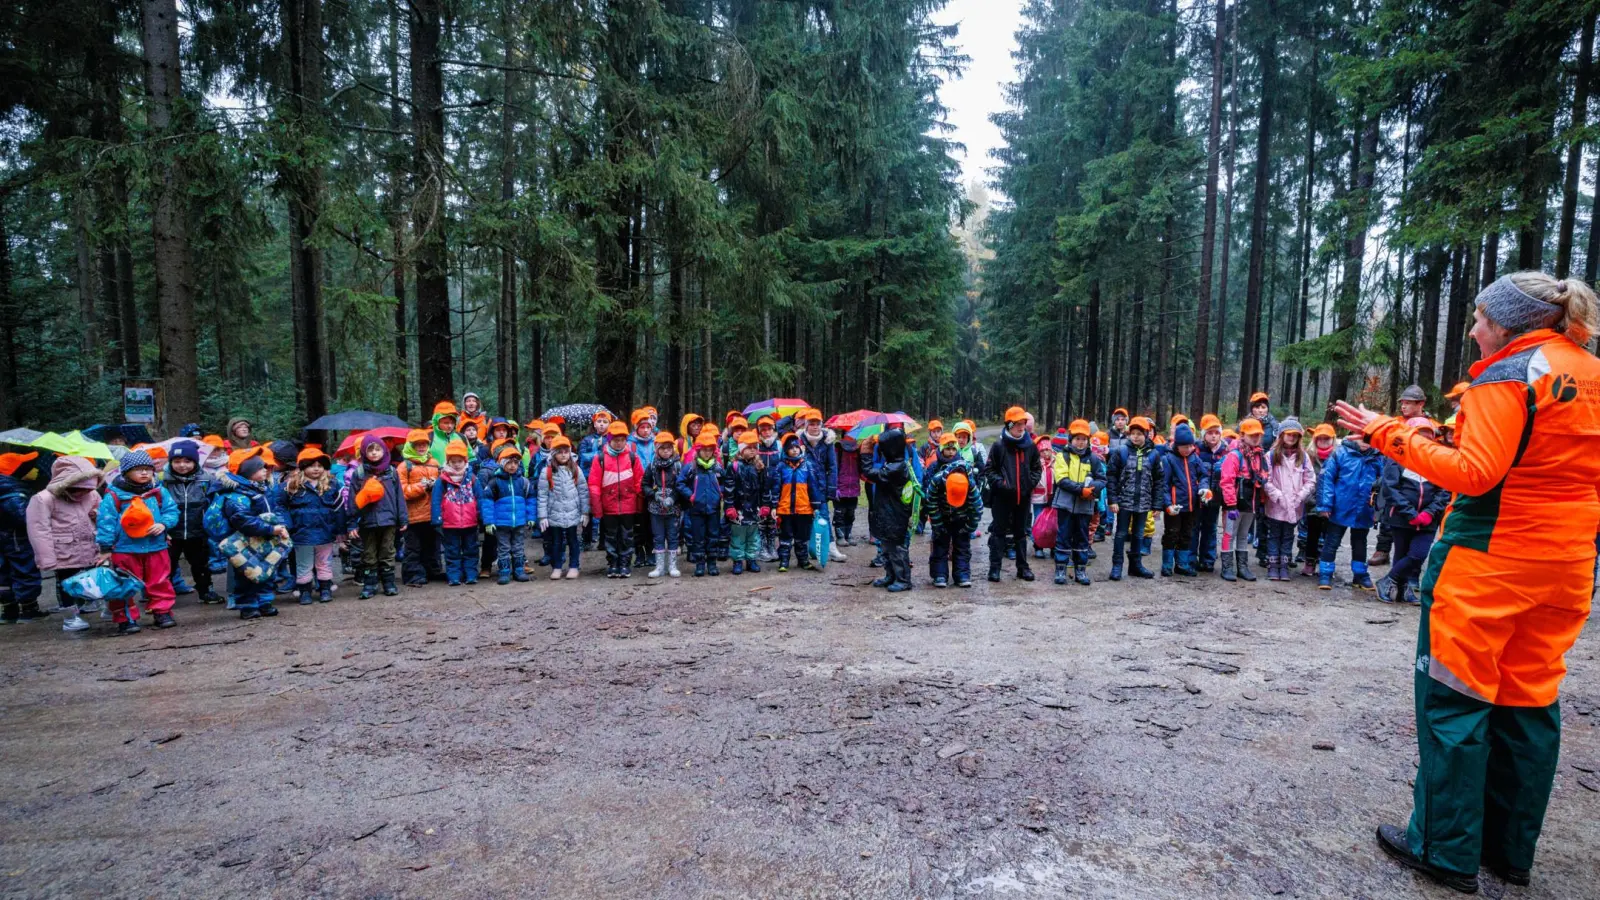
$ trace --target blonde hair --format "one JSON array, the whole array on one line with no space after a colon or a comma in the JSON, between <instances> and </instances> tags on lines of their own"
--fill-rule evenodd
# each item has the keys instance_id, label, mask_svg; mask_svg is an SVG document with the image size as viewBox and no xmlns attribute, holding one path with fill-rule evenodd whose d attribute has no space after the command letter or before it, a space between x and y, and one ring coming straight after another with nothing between
<instances>
[{"instance_id":1,"label":"blonde hair","mask_svg":"<svg viewBox=\"0 0 1600 900\"><path fill-rule=\"evenodd\" d=\"M1536 299L1561 307L1563 313L1550 328L1564 334L1580 345L1587 344L1594 333L1600 329L1600 305L1592 288L1582 280L1575 278L1557 279L1546 273L1538 271L1521 271L1508 276L1519 289Z\"/></svg>"}]
</instances>

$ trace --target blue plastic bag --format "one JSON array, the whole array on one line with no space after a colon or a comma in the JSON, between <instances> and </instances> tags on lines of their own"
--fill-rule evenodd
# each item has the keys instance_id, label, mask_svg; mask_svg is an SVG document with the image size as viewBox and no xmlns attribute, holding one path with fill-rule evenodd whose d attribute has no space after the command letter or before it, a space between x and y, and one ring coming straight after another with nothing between
<instances>
[{"instance_id":1,"label":"blue plastic bag","mask_svg":"<svg viewBox=\"0 0 1600 900\"><path fill-rule=\"evenodd\" d=\"M78 601L80 606L95 606L100 601L108 601L121 604L138 597L144 592L144 583L129 571L107 565L103 565L87 569L65 580L62 584L62 590L69 596Z\"/></svg>"},{"instance_id":2,"label":"blue plastic bag","mask_svg":"<svg viewBox=\"0 0 1600 900\"><path fill-rule=\"evenodd\" d=\"M809 545L812 558L819 568L825 568L829 560L830 550L832 543L832 530L830 520L825 515L818 515L814 519Z\"/></svg>"}]
</instances>

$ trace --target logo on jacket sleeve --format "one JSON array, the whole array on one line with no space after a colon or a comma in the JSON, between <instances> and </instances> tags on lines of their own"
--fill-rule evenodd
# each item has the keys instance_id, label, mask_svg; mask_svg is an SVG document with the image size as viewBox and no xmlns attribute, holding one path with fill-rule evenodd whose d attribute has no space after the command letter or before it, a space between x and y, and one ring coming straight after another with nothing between
<instances>
[{"instance_id":1,"label":"logo on jacket sleeve","mask_svg":"<svg viewBox=\"0 0 1600 900\"><path fill-rule=\"evenodd\" d=\"M1557 402L1566 403L1577 399L1579 392L1579 387L1573 376L1566 374L1562 374L1557 376L1552 380L1550 390L1552 399Z\"/></svg>"}]
</instances>

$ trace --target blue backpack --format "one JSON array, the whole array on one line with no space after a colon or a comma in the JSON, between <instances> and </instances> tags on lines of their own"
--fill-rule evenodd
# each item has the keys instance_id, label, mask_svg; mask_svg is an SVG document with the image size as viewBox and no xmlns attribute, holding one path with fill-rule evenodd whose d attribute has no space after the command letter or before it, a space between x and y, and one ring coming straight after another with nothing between
<instances>
[{"instance_id":1,"label":"blue backpack","mask_svg":"<svg viewBox=\"0 0 1600 900\"><path fill-rule=\"evenodd\" d=\"M219 493L209 502L203 517L203 527L208 537L213 541L220 541L229 536L232 531L227 522L225 504L230 498L230 494L224 493Z\"/></svg>"}]
</instances>

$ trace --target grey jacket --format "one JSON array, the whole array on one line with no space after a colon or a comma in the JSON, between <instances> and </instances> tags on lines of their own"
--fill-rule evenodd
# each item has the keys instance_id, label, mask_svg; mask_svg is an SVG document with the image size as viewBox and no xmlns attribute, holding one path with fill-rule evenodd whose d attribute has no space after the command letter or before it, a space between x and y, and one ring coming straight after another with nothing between
<instances>
[{"instance_id":1,"label":"grey jacket","mask_svg":"<svg viewBox=\"0 0 1600 900\"><path fill-rule=\"evenodd\" d=\"M583 516L588 515L590 498L585 479L581 470L575 476L569 466L549 466L537 476L537 484L539 519L554 528L579 527Z\"/></svg>"}]
</instances>

